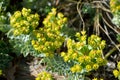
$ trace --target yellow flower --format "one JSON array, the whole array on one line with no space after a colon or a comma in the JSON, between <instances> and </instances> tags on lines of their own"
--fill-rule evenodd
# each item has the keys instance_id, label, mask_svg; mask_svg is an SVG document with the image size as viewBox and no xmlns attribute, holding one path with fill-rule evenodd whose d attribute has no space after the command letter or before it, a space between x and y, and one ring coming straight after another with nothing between
<instances>
[{"instance_id":1,"label":"yellow flower","mask_svg":"<svg viewBox=\"0 0 120 80\"><path fill-rule=\"evenodd\" d=\"M39 19L39 15L37 14L30 14L31 10L29 9L23 8L22 11L17 11L11 16L10 21L10 25L14 28L13 33L16 37L17 36L21 34L28 34L30 30L31 32L38 26L39 22L38 24Z\"/></svg>"},{"instance_id":2,"label":"yellow flower","mask_svg":"<svg viewBox=\"0 0 120 80\"><path fill-rule=\"evenodd\" d=\"M67 42L67 47L70 48L71 48L72 44L72 40L70 39L68 39Z\"/></svg>"},{"instance_id":3,"label":"yellow flower","mask_svg":"<svg viewBox=\"0 0 120 80\"><path fill-rule=\"evenodd\" d=\"M71 54L69 55L73 54L74 50L73 52L73 49L70 49L68 50L68 54Z\"/></svg>"},{"instance_id":4,"label":"yellow flower","mask_svg":"<svg viewBox=\"0 0 120 80\"><path fill-rule=\"evenodd\" d=\"M86 31L81 31L81 34L84 35L86 34Z\"/></svg>"},{"instance_id":5,"label":"yellow flower","mask_svg":"<svg viewBox=\"0 0 120 80\"><path fill-rule=\"evenodd\" d=\"M0 77L2 74L2 70L0 70Z\"/></svg>"},{"instance_id":6,"label":"yellow flower","mask_svg":"<svg viewBox=\"0 0 120 80\"><path fill-rule=\"evenodd\" d=\"M36 12L34 16L36 20L39 20L39 16Z\"/></svg>"},{"instance_id":7,"label":"yellow flower","mask_svg":"<svg viewBox=\"0 0 120 80\"><path fill-rule=\"evenodd\" d=\"M100 47L101 49L105 49L104 48L106 44L106 41L104 39L102 42L101 40Z\"/></svg>"},{"instance_id":8,"label":"yellow flower","mask_svg":"<svg viewBox=\"0 0 120 80\"><path fill-rule=\"evenodd\" d=\"M118 6L117 5L116 10L120 10L120 6Z\"/></svg>"},{"instance_id":9,"label":"yellow flower","mask_svg":"<svg viewBox=\"0 0 120 80\"><path fill-rule=\"evenodd\" d=\"M98 64L94 64L93 67L93 69L97 70L99 67L99 65Z\"/></svg>"},{"instance_id":10,"label":"yellow flower","mask_svg":"<svg viewBox=\"0 0 120 80\"><path fill-rule=\"evenodd\" d=\"M73 58L71 59L76 59L78 55L77 53L73 53L71 57Z\"/></svg>"},{"instance_id":11,"label":"yellow flower","mask_svg":"<svg viewBox=\"0 0 120 80\"><path fill-rule=\"evenodd\" d=\"M22 13L30 11L29 12L32 10L24 8L22 9Z\"/></svg>"},{"instance_id":12,"label":"yellow flower","mask_svg":"<svg viewBox=\"0 0 120 80\"><path fill-rule=\"evenodd\" d=\"M23 32L25 32L26 28L27 27L22 27L21 30ZM27 32L26 31L26 33L27 33Z\"/></svg>"},{"instance_id":13,"label":"yellow flower","mask_svg":"<svg viewBox=\"0 0 120 80\"><path fill-rule=\"evenodd\" d=\"M35 44L33 45L36 50L38 47L38 46L39 45Z\"/></svg>"},{"instance_id":14,"label":"yellow flower","mask_svg":"<svg viewBox=\"0 0 120 80\"><path fill-rule=\"evenodd\" d=\"M96 55L95 50L91 50L89 53L89 55L91 58L95 58Z\"/></svg>"},{"instance_id":15,"label":"yellow flower","mask_svg":"<svg viewBox=\"0 0 120 80\"><path fill-rule=\"evenodd\" d=\"M66 21L67 23L67 18L65 16L63 19L64 24Z\"/></svg>"},{"instance_id":16,"label":"yellow flower","mask_svg":"<svg viewBox=\"0 0 120 80\"><path fill-rule=\"evenodd\" d=\"M81 41L87 42L86 41L86 35L82 35L84 36L81 36Z\"/></svg>"},{"instance_id":17,"label":"yellow flower","mask_svg":"<svg viewBox=\"0 0 120 80\"><path fill-rule=\"evenodd\" d=\"M23 8L22 11L22 15L25 17L27 17L29 14L27 9L25 8Z\"/></svg>"},{"instance_id":18,"label":"yellow flower","mask_svg":"<svg viewBox=\"0 0 120 80\"><path fill-rule=\"evenodd\" d=\"M69 69L72 71L70 72L75 73L76 71L75 67L73 67Z\"/></svg>"},{"instance_id":19,"label":"yellow flower","mask_svg":"<svg viewBox=\"0 0 120 80\"><path fill-rule=\"evenodd\" d=\"M85 67L88 72L93 68L89 65L85 65L87 66Z\"/></svg>"},{"instance_id":20,"label":"yellow flower","mask_svg":"<svg viewBox=\"0 0 120 80\"><path fill-rule=\"evenodd\" d=\"M112 13L116 13L115 12L120 10L119 7L119 3L120 5L119 0L110 0L110 6Z\"/></svg>"},{"instance_id":21,"label":"yellow flower","mask_svg":"<svg viewBox=\"0 0 120 80\"><path fill-rule=\"evenodd\" d=\"M93 78L95 79L91 79L94 80L99 80L97 78Z\"/></svg>"},{"instance_id":22,"label":"yellow flower","mask_svg":"<svg viewBox=\"0 0 120 80\"><path fill-rule=\"evenodd\" d=\"M41 80L40 77L38 77L34 80Z\"/></svg>"},{"instance_id":23,"label":"yellow flower","mask_svg":"<svg viewBox=\"0 0 120 80\"><path fill-rule=\"evenodd\" d=\"M20 27L20 24L18 22L16 23L11 27L18 28Z\"/></svg>"},{"instance_id":24,"label":"yellow flower","mask_svg":"<svg viewBox=\"0 0 120 80\"><path fill-rule=\"evenodd\" d=\"M16 11L14 14L15 18L17 18L21 17L21 12L20 11Z\"/></svg>"},{"instance_id":25,"label":"yellow flower","mask_svg":"<svg viewBox=\"0 0 120 80\"><path fill-rule=\"evenodd\" d=\"M52 75L49 73L45 71L44 71L40 73L39 73L36 79L37 80L52 80Z\"/></svg>"},{"instance_id":26,"label":"yellow flower","mask_svg":"<svg viewBox=\"0 0 120 80\"><path fill-rule=\"evenodd\" d=\"M66 63L69 59L69 56L64 56L64 60Z\"/></svg>"},{"instance_id":27,"label":"yellow flower","mask_svg":"<svg viewBox=\"0 0 120 80\"><path fill-rule=\"evenodd\" d=\"M82 63L84 62L84 56L80 56L78 59L79 62Z\"/></svg>"},{"instance_id":28,"label":"yellow flower","mask_svg":"<svg viewBox=\"0 0 120 80\"><path fill-rule=\"evenodd\" d=\"M61 26L62 24L62 20L57 20L57 24Z\"/></svg>"},{"instance_id":29,"label":"yellow flower","mask_svg":"<svg viewBox=\"0 0 120 80\"><path fill-rule=\"evenodd\" d=\"M12 15L10 18L10 24L13 25L16 21L16 17L15 19Z\"/></svg>"},{"instance_id":30,"label":"yellow flower","mask_svg":"<svg viewBox=\"0 0 120 80\"><path fill-rule=\"evenodd\" d=\"M45 47L43 47L43 52L46 52L47 50L47 48Z\"/></svg>"},{"instance_id":31,"label":"yellow flower","mask_svg":"<svg viewBox=\"0 0 120 80\"><path fill-rule=\"evenodd\" d=\"M120 72L117 70L113 70L113 73L116 79L118 76L119 76Z\"/></svg>"},{"instance_id":32,"label":"yellow flower","mask_svg":"<svg viewBox=\"0 0 120 80\"><path fill-rule=\"evenodd\" d=\"M100 78L100 80L105 80L101 78Z\"/></svg>"},{"instance_id":33,"label":"yellow flower","mask_svg":"<svg viewBox=\"0 0 120 80\"><path fill-rule=\"evenodd\" d=\"M76 72L81 72L82 69L80 65L76 64L75 66Z\"/></svg>"},{"instance_id":34,"label":"yellow flower","mask_svg":"<svg viewBox=\"0 0 120 80\"><path fill-rule=\"evenodd\" d=\"M104 80L100 78L101 79L95 78L91 80Z\"/></svg>"},{"instance_id":35,"label":"yellow flower","mask_svg":"<svg viewBox=\"0 0 120 80\"><path fill-rule=\"evenodd\" d=\"M101 58L97 58L97 63L100 65L104 63L104 60L100 57Z\"/></svg>"},{"instance_id":36,"label":"yellow flower","mask_svg":"<svg viewBox=\"0 0 120 80\"><path fill-rule=\"evenodd\" d=\"M77 64L75 65L69 69L73 72L71 73L80 72L81 72L82 69L80 65Z\"/></svg>"},{"instance_id":37,"label":"yellow flower","mask_svg":"<svg viewBox=\"0 0 120 80\"><path fill-rule=\"evenodd\" d=\"M13 34L16 36L20 34L21 33L17 30L14 30Z\"/></svg>"},{"instance_id":38,"label":"yellow flower","mask_svg":"<svg viewBox=\"0 0 120 80\"><path fill-rule=\"evenodd\" d=\"M102 53L102 50L96 50L96 53L97 57L101 57Z\"/></svg>"},{"instance_id":39,"label":"yellow flower","mask_svg":"<svg viewBox=\"0 0 120 80\"><path fill-rule=\"evenodd\" d=\"M32 42L32 46L33 45L35 44L35 40L30 41Z\"/></svg>"},{"instance_id":40,"label":"yellow flower","mask_svg":"<svg viewBox=\"0 0 120 80\"><path fill-rule=\"evenodd\" d=\"M30 13L31 11L31 9L28 9L27 12Z\"/></svg>"},{"instance_id":41,"label":"yellow flower","mask_svg":"<svg viewBox=\"0 0 120 80\"><path fill-rule=\"evenodd\" d=\"M30 23L32 20L33 19L29 16L28 15L27 19Z\"/></svg>"},{"instance_id":42,"label":"yellow flower","mask_svg":"<svg viewBox=\"0 0 120 80\"><path fill-rule=\"evenodd\" d=\"M52 8L52 12L55 16L56 12L56 8Z\"/></svg>"},{"instance_id":43,"label":"yellow flower","mask_svg":"<svg viewBox=\"0 0 120 80\"><path fill-rule=\"evenodd\" d=\"M91 62L91 60L90 56L83 56L86 58L84 58L87 63Z\"/></svg>"},{"instance_id":44,"label":"yellow flower","mask_svg":"<svg viewBox=\"0 0 120 80\"><path fill-rule=\"evenodd\" d=\"M61 57L64 57L66 53L65 52L61 52Z\"/></svg>"},{"instance_id":45,"label":"yellow flower","mask_svg":"<svg viewBox=\"0 0 120 80\"><path fill-rule=\"evenodd\" d=\"M46 57L49 57L49 53L45 53Z\"/></svg>"},{"instance_id":46,"label":"yellow flower","mask_svg":"<svg viewBox=\"0 0 120 80\"><path fill-rule=\"evenodd\" d=\"M43 42L45 42L46 41L47 43L46 38L43 37L41 40ZM48 43L49 45L49 42Z\"/></svg>"},{"instance_id":47,"label":"yellow flower","mask_svg":"<svg viewBox=\"0 0 120 80\"><path fill-rule=\"evenodd\" d=\"M41 34L40 36L40 33L37 33L37 36L35 37L40 38Z\"/></svg>"},{"instance_id":48,"label":"yellow flower","mask_svg":"<svg viewBox=\"0 0 120 80\"><path fill-rule=\"evenodd\" d=\"M63 18L65 16L61 13L58 13L57 16L59 18Z\"/></svg>"},{"instance_id":49,"label":"yellow flower","mask_svg":"<svg viewBox=\"0 0 120 80\"><path fill-rule=\"evenodd\" d=\"M78 31L75 35L76 37L80 37L80 33Z\"/></svg>"}]
</instances>

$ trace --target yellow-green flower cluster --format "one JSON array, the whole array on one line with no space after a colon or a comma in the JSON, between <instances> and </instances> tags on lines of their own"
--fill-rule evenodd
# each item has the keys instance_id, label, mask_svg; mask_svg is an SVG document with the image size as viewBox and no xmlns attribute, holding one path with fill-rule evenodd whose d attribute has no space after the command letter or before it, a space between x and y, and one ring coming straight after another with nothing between
<instances>
[{"instance_id":1,"label":"yellow-green flower cluster","mask_svg":"<svg viewBox=\"0 0 120 80\"><path fill-rule=\"evenodd\" d=\"M120 74L120 62L118 62L117 65L117 69L113 70L113 75L114 73L115 78L119 78Z\"/></svg>"},{"instance_id":2,"label":"yellow-green flower cluster","mask_svg":"<svg viewBox=\"0 0 120 80\"><path fill-rule=\"evenodd\" d=\"M105 80L101 78L99 78L101 79L97 78L95 78L91 80Z\"/></svg>"},{"instance_id":3,"label":"yellow-green flower cluster","mask_svg":"<svg viewBox=\"0 0 120 80\"><path fill-rule=\"evenodd\" d=\"M0 77L2 74L2 70L0 70Z\"/></svg>"},{"instance_id":4,"label":"yellow-green flower cluster","mask_svg":"<svg viewBox=\"0 0 120 80\"><path fill-rule=\"evenodd\" d=\"M118 0L110 0L110 7L112 12L115 13L119 11L120 11L120 1Z\"/></svg>"},{"instance_id":5,"label":"yellow-green flower cluster","mask_svg":"<svg viewBox=\"0 0 120 80\"><path fill-rule=\"evenodd\" d=\"M90 35L92 36L88 38L88 44L94 48L95 49L100 50L105 48L105 43L106 45L105 40L102 40L101 42L101 38L95 35Z\"/></svg>"},{"instance_id":6,"label":"yellow-green flower cluster","mask_svg":"<svg viewBox=\"0 0 120 80\"><path fill-rule=\"evenodd\" d=\"M80 72L82 69L80 65L78 64L74 65L70 70L74 73L75 72Z\"/></svg>"},{"instance_id":7,"label":"yellow-green flower cluster","mask_svg":"<svg viewBox=\"0 0 120 80\"><path fill-rule=\"evenodd\" d=\"M39 73L36 79L34 80L54 80L51 74L45 71L44 71L40 73Z\"/></svg>"},{"instance_id":8,"label":"yellow-green flower cluster","mask_svg":"<svg viewBox=\"0 0 120 80\"><path fill-rule=\"evenodd\" d=\"M64 16L62 13L57 13L55 8L52 9L52 10L47 16L44 20L43 22L44 26L45 27L40 28L39 30L34 32L34 34L36 38L37 39L32 40L32 44L35 50L38 50L36 51L44 53L47 55L45 56L53 55L54 51L59 48L60 48L60 47L64 41L64 37L62 36L61 31L62 27L66 24L67 18L65 17Z\"/></svg>"},{"instance_id":9,"label":"yellow-green flower cluster","mask_svg":"<svg viewBox=\"0 0 120 80\"><path fill-rule=\"evenodd\" d=\"M102 51L105 46L105 41L103 40L101 40L101 38L95 35L91 35L88 39L88 40L87 42L87 37L85 33L85 31L82 31L80 35L80 33L76 33L76 36L78 41L76 43L75 40L69 39L67 41L67 47L68 51L66 52L61 52L61 56L62 56L65 62L75 62L75 63L71 68L70 70L74 73L77 72L81 72L83 70L87 72L89 72L89 71L98 69L100 65L101 66L103 65L107 62L105 61L107 60L103 59L102 54L103 52Z\"/></svg>"},{"instance_id":10,"label":"yellow-green flower cluster","mask_svg":"<svg viewBox=\"0 0 120 80\"><path fill-rule=\"evenodd\" d=\"M22 11L16 11L10 18L10 24L12 28L13 32L14 35L27 34L31 32L38 26L39 22L39 15L37 13L33 14L31 14L31 10L29 9L23 8Z\"/></svg>"}]
</instances>

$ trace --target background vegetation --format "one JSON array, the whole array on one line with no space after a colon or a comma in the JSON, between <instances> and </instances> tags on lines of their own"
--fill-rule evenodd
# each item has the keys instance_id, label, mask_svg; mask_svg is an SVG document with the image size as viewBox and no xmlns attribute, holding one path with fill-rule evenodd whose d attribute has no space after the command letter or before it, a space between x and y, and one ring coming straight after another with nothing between
<instances>
[{"instance_id":1,"label":"background vegetation","mask_svg":"<svg viewBox=\"0 0 120 80\"><path fill-rule=\"evenodd\" d=\"M120 15L119 17L120 11L120 0L0 0L0 79L3 80L23 80L21 79L28 80L59 80L57 79L64 80L116 80L120 79L120 47Z\"/></svg>"}]
</instances>

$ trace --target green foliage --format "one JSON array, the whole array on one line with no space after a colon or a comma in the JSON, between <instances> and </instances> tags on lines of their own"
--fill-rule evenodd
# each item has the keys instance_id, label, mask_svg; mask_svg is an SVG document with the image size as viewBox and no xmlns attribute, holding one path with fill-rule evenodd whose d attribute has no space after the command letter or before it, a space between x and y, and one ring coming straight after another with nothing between
<instances>
[{"instance_id":1,"label":"green foliage","mask_svg":"<svg viewBox=\"0 0 120 80\"><path fill-rule=\"evenodd\" d=\"M120 13L119 11L116 15L115 13L114 16L112 20L112 21L115 25L120 26L120 15L119 17Z\"/></svg>"},{"instance_id":2,"label":"green foliage","mask_svg":"<svg viewBox=\"0 0 120 80\"><path fill-rule=\"evenodd\" d=\"M10 28L9 23L10 12L6 12L7 8L9 5L10 0L0 0L0 31L5 32L7 32L9 29Z\"/></svg>"},{"instance_id":3,"label":"green foliage","mask_svg":"<svg viewBox=\"0 0 120 80\"><path fill-rule=\"evenodd\" d=\"M2 69L2 70L6 68L7 66L8 68L9 63L12 59L12 58L9 54L10 50L7 44L2 40L0 40L0 69Z\"/></svg>"},{"instance_id":4,"label":"green foliage","mask_svg":"<svg viewBox=\"0 0 120 80\"><path fill-rule=\"evenodd\" d=\"M52 5L51 7L52 3L52 0L23 0L22 4L21 2L22 6L23 6L30 9L35 10L39 13L41 13L41 15L45 15L49 12L50 12Z\"/></svg>"},{"instance_id":5,"label":"green foliage","mask_svg":"<svg viewBox=\"0 0 120 80\"><path fill-rule=\"evenodd\" d=\"M64 62L62 58L59 56L55 56L52 58L47 57L43 59L43 62L47 64L46 69L51 72L57 72L58 74L66 76L70 74L70 65Z\"/></svg>"},{"instance_id":6,"label":"green foliage","mask_svg":"<svg viewBox=\"0 0 120 80\"><path fill-rule=\"evenodd\" d=\"M87 3L83 5L82 9L82 13L85 14L89 14L91 16L89 17L94 17L95 13L94 14L95 10L96 9L92 8L92 5L88 3Z\"/></svg>"},{"instance_id":7,"label":"green foliage","mask_svg":"<svg viewBox=\"0 0 120 80\"><path fill-rule=\"evenodd\" d=\"M5 11L6 11L7 8L10 2L10 0L0 0L0 12Z\"/></svg>"},{"instance_id":8,"label":"green foliage","mask_svg":"<svg viewBox=\"0 0 120 80\"><path fill-rule=\"evenodd\" d=\"M25 57L30 54L31 55L35 56L39 56L40 55L36 54L38 52L35 52L31 44L31 40L30 35L26 35L22 34L22 35L16 37L12 35L11 36L9 35L10 40L9 41L12 47L12 51L15 53L16 53L17 56L20 56L21 52Z\"/></svg>"},{"instance_id":9,"label":"green foliage","mask_svg":"<svg viewBox=\"0 0 120 80\"><path fill-rule=\"evenodd\" d=\"M8 44L7 40L4 38L5 34L5 31L6 33L9 29L10 28L9 23L9 19L10 13L9 12L5 12L9 4L9 0L0 0L0 33L1 31L0 37L1 35L0 40L0 69L1 69L3 70L9 66L9 62L13 59L12 58L9 54L11 52L9 47ZM4 41L5 40L7 41Z\"/></svg>"},{"instance_id":10,"label":"green foliage","mask_svg":"<svg viewBox=\"0 0 120 80\"><path fill-rule=\"evenodd\" d=\"M8 19L10 15L10 13L8 11L7 13L1 12L0 15L0 31L5 32L9 31L10 27L9 23L9 19Z\"/></svg>"},{"instance_id":11,"label":"green foliage","mask_svg":"<svg viewBox=\"0 0 120 80\"><path fill-rule=\"evenodd\" d=\"M119 17L120 13L120 1L118 0L110 0L110 7L113 14L113 20L112 18L113 23L117 25L118 26L120 26L120 15Z\"/></svg>"},{"instance_id":12,"label":"green foliage","mask_svg":"<svg viewBox=\"0 0 120 80\"><path fill-rule=\"evenodd\" d=\"M46 65L46 69L47 71L51 72L55 73L54 72L60 75L62 75L66 77L65 80L74 80L83 79L84 78L83 75L82 75L79 73L75 74L77 73L72 73L70 70L70 69L72 65L69 63L64 62L64 61L60 55L57 55L53 57L52 58L48 57L43 58L42 63L45 63ZM73 62L73 64L74 64L74 63Z\"/></svg>"},{"instance_id":13,"label":"green foliage","mask_svg":"<svg viewBox=\"0 0 120 80\"><path fill-rule=\"evenodd\" d=\"M117 39L119 43L120 41L120 34L117 34Z\"/></svg>"},{"instance_id":14,"label":"green foliage","mask_svg":"<svg viewBox=\"0 0 120 80\"><path fill-rule=\"evenodd\" d=\"M9 48L6 43L2 40L0 40L0 53L3 53L8 54L9 52Z\"/></svg>"},{"instance_id":15,"label":"green foliage","mask_svg":"<svg viewBox=\"0 0 120 80\"><path fill-rule=\"evenodd\" d=\"M62 28L61 31L65 36L65 37L69 37L74 39L76 37L74 36L76 32L74 29L75 28L68 28L68 26L66 26Z\"/></svg>"},{"instance_id":16,"label":"green foliage","mask_svg":"<svg viewBox=\"0 0 120 80\"><path fill-rule=\"evenodd\" d=\"M2 70L8 67L10 62L12 59L12 57L7 54L3 53L0 53L0 69L2 69Z\"/></svg>"}]
</instances>

